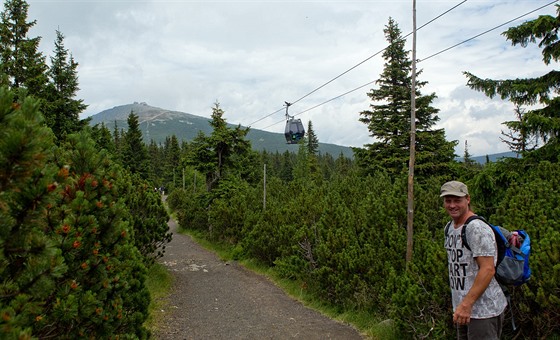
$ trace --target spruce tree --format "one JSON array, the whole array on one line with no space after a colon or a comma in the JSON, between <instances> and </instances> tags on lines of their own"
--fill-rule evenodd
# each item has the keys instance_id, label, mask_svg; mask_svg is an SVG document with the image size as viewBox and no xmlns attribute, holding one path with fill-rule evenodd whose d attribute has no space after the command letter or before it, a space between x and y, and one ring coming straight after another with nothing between
<instances>
[{"instance_id":1,"label":"spruce tree","mask_svg":"<svg viewBox=\"0 0 560 340\"><path fill-rule=\"evenodd\" d=\"M371 90L367 95L374 102L370 106L371 110L362 111L360 121L367 125L374 142L366 145L364 149L355 148L358 164L369 173L383 169L395 174L405 171L408 167L410 143L410 119L412 82L411 77L412 65L408 51L404 51L405 41L396 22L391 17L384 31L389 45L382 54L386 62L380 77L376 82L379 88ZM437 115L439 110L433 107L432 103L436 97L434 93L427 95L422 95L420 90L427 82L416 81L416 153L416 167L418 176L448 171L447 166L454 158L454 148L457 142L448 142L445 138L445 133L443 129L432 129L434 124L440 119ZM422 72L418 70L417 75Z\"/></svg>"},{"instance_id":2,"label":"spruce tree","mask_svg":"<svg viewBox=\"0 0 560 340\"><path fill-rule=\"evenodd\" d=\"M307 132L307 136L305 137L305 141L309 155L312 155L316 156L318 152L319 146L319 141L317 136L314 131L312 122L311 119L308 123Z\"/></svg>"},{"instance_id":3,"label":"spruce tree","mask_svg":"<svg viewBox=\"0 0 560 340\"><path fill-rule=\"evenodd\" d=\"M156 142L152 139L147 147L147 153L149 161L149 168L150 168L149 172L151 175L151 182L158 188L163 185L163 175L164 161L163 152Z\"/></svg>"},{"instance_id":4,"label":"spruce tree","mask_svg":"<svg viewBox=\"0 0 560 340\"><path fill-rule=\"evenodd\" d=\"M122 162L125 167L126 168L133 173L137 173L147 178L148 172L148 168L147 150L142 138L142 133L139 126L138 115L131 111L127 119L128 129L123 137L122 148Z\"/></svg>"},{"instance_id":5,"label":"spruce tree","mask_svg":"<svg viewBox=\"0 0 560 340\"><path fill-rule=\"evenodd\" d=\"M469 151L468 145L468 141L466 139L465 144L465 146L463 158L463 161L466 166L470 166L474 164L474 159L473 161L472 156Z\"/></svg>"},{"instance_id":6,"label":"spruce tree","mask_svg":"<svg viewBox=\"0 0 560 340\"><path fill-rule=\"evenodd\" d=\"M92 137L98 145L100 149L104 149L108 151L113 156L115 152L115 147L113 138L110 131L104 123L102 122L100 125L98 124L92 127Z\"/></svg>"},{"instance_id":7,"label":"spruce tree","mask_svg":"<svg viewBox=\"0 0 560 340\"><path fill-rule=\"evenodd\" d=\"M25 0L7 0L4 4L4 11L0 14L1 18L0 29L0 72L3 76L2 85L7 85L13 89L24 90L30 95L40 98L44 96L44 91L47 81L45 56L39 50L40 37L30 38L28 36L29 31L36 23L36 21L27 22L28 10L29 6Z\"/></svg>"},{"instance_id":8,"label":"spruce tree","mask_svg":"<svg viewBox=\"0 0 560 340\"><path fill-rule=\"evenodd\" d=\"M201 131L193 141L192 145L192 151L188 158L188 164L193 165L195 169L205 174L207 189L209 191L218 186L221 179L224 178L227 174L245 176L249 175L254 166L254 162L248 158L255 156L252 152L250 142L245 139L249 129L242 129L240 125L234 128L228 128L226 121L223 117L224 111L220 108L219 103L215 103L212 114L212 120L209 122L213 129L211 136L207 137Z\"/></svg>"},{"instance_id":9,"label":"spruce tree","mask_svg":"<svg viewBox=\"0 0 560 340\"><path fill-rule=\"evenodd\" d=\"M517 120L504 122L505 125L509 128L509 132L501 131L502 137L499 138L508 145L509 149L519 155L525 153L525 152L534 150L538 145L538 139L534 133L528 134L526 125L527 121L526 110L522 109L518 104L514 110Z\"/></svg>"},{"instance_id":10,"label":"spruce tree","mask_svg":"<svg viewBox=\"0 0 560 340\"><path fill-rule=\"evenodd\" d=\"M87 108L82 100L74 99L79 89L77 71L78 64L69 53L64 44L64 35L58 30L56 31L57 37L55 43L54 55L51 59L51 65L47 73L49 77L49 83L47 87L46 96L47 102L43 111L48 125L53 131L58 139L63 139L67 135L71 133L76 132L86 125L89 120L80 121L79 114Z\"/></svg>"},{"instance_id":11,"label":"spruce tree","mask_svg":"<svg viewBox=\"0 0 560 340\"><path fill-rule=\"evenodd\" d=\"M560 79L560 72L552 70L544 75L532 78L497 80L479 78L470 72L464 72L468 80L467 86L481 92L491 98L498 96L502 99L508 99L517 106L525 105L530 106L537 105L540 107L526 111L517 124L507 124L511 129L528 137L536 136L542 139L544 144L536 154L538 159L548 159L557 163L560 147L560 98L557 90ZM536 19L525 22L518 26L510 28L502 34L515 46L526 47L530 44L537 44L542 50L543 62L548 66L552 61L559 62L560 55L558 31L560 27L560 6L557 6L557 13L556 17L549 15L541 15Z\"/></svg>"},{"instance_id":12,"label":"spruce tree","mask_svg":"<svg viewBox=\"0 0 560 340\"><path fill-rule=\"evenodd\" d=\"M177 136L173 135L166 138L164 146L164 160L163 158L164 173L160 174L165 180L165 185L169 187L176 187L179 174L179 167L181 155L181 152Z\"/></svg>"},{"instance_id":13,"label":"spruce tree","mask_svg":"<svg viewBox=\"0 0 560 340\"><path fill-rule=\"evenodd\" d=\"M123 145L124 133L120 130L118 129L118 125L116 119L114 122L113 132L112 135L113 139L113 143L115 147L114 150L115 159L120 161L121 159L122 161L123 153Z\"/></svg>"}]
</instances>

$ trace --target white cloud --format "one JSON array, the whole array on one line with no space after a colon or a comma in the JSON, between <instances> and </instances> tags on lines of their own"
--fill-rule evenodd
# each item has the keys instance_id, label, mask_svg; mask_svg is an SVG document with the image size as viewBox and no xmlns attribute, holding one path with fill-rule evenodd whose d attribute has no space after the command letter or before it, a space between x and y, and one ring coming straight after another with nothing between
<instances>
[{"instance_id":1,"label":"white cloud","mask_svg":"<svg viewBox=\"0 0 560 340\"><path fill-rule=\"evenodd\" d=\"M65 44L79 64L80 97L89 106L84 115L90 115L112 107L137 101L164 108L209 117L214 101L219 101L229 122L241 124L277 132L283 132L284 101L297 102L290 109L291 114L307 111L298 116L306 123L311 119L320 141L355 146L371 142L366 126L358 121L360 111L367 110L370 102L366 95L372 84L333 101L329 100L379 77L384 63L380 55L372 56L387 46L383 31L389 17L395 19L404 35L412 31L412 1L195 1L191 0L159 1L71 1L30 0L29 20L38 20L31 33L42 37L41 48L48 57L53 52L56 28L66 36ZM505 151L507 146L499 141L502 121L513 119L513 107L510 103L490 99L466 87L466 79L462 72L468 71L482 78L508 78L537 76L547 71L537 47L512 47L500 33L540 14L555 14L553 5L438 55L430 56L548 3L547 1L501 0L480 0L466 2L419 30L417 36L418 67L424 71L419 78L429 83L421 92L438 94L439 127L445 127L447 138L459 141L457 154L463 154L464 140L468 140L470 154L477 155ZM417 22L420 27L460 2L442 1L417 1ZM326 83L369 57L373 57L330 83ZM326 101L330 102L311 110L306 110ZM411 36L406 47L411 49Z\"/></svg>"}]
</instances>

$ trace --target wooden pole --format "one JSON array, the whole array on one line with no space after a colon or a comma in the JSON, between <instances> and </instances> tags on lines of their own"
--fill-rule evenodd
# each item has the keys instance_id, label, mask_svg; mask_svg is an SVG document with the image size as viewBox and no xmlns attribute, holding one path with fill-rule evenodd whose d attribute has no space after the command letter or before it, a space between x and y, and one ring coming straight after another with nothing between
<instances>
[{"instance_id":1,"label":"wooden pole","mask_svg":"<svg viewBox=\"0 0 560 340\"><path fill-rule=\"evenodd\" d=\"M266 164L264 164L264 168L263 185L263 211L266 210Z\"/></svg>"},{"instance_id":2,"label":"wooden pole","mask_svg":"<svg viewBox=\"0 0 560 340\"><path fill-rule=\"evenodd\" d=\"M411 100L411 119L410 142L410 156L409 161L408 184L407 225L407 246L406 261L407 265L412 261L413 255L413 232L414 210L414 178L416 131L416 97L415 93L416 89L416 0L413 0L413 31L412 54Z\"/></svg>"}]
</instances>

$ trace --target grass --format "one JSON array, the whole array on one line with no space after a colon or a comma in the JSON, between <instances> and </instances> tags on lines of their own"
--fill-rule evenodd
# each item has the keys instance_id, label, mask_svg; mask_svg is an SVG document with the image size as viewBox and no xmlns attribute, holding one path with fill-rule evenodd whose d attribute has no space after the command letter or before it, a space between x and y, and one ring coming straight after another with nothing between
<instances>
[{"instance_id":1,"label":"grass","mask_svg":"<svg viewBox=\"0 0 560 340\"><path fill-rule=\"evenodd\" d=\"M150 293L151 299L148 318L145 324L150 331L154 331L157 327L157 325L160 320L159 316L162 316L161 310L164 310L167 305L169 295L173 281L173 276L170 274L165 266L159 263L155 263L148 269L148 276L146 280L146 285Z\"/></svg>"},{"instance_id":2,"label":"grass","mask_svg":"<svg viewBox=\"0 0 560 340\"><path fill-rule=\"evenodd\" d=\"M267 277L290 296L303 304L307 307L313 309L334 320L351 325L357 329L360 333L369 339L398 340L402 338L394 328L391 322L383 322L384 318L361 311L345 311L341 312L337 306L333 306L321 301L306 289L304 289L301 282L296 281L283 278L272 268L250 259L242 259L238 262L248 269ZM181 230L180 232L190 235L199 244L205 248L215 253L224 261L230 261L236 259L237 255L236 249L230 246L211 242L204 238L204 234L200 232L190 230L188 231Z\"/></svg>"}]
</instances>

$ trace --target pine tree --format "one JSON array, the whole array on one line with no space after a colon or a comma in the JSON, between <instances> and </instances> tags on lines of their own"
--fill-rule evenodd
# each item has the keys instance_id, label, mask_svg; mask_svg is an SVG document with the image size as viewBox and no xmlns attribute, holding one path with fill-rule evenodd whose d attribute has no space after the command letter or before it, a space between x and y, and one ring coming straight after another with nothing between
<instances>
[{"instance_id":1,"label":"pine tree","mask_svg":"<svg viewBox=\"0 0 560 340\"><path fill-rule=\"evenodd\" d=\"M123 137L122 152L122 161L124 166L130 171L141 175L147 178L148 172L148 168L147 150L142 138L142 133L139 127L138 116L131 111L127 119L128 129Z\"/></svg>"},{"instance_id":2,"label":"pine tree","mask_svg":"<svg viewBox=\"0 0 560 340\"><path fill-rule=\"evenodd\" d=\"M8 85L11 89L25 90L27 94L35 96L37 98L42 98L47 81L46 72L48 68L45 61L45 57L39 50L40 37L30 38L27 36L30 29L35 25L36 21L27 22L27 18L29 5L23 0L7 0L4 4L4 11L0 14L1 18L0 31L0 72L3 76L2 85Z\"/></svg>"},{"instance_id":3,"label":"pine tree","mask_svg":"<svg viewBox=\"0 0 560 340\"><path fill-rule=\"evenodd\" d=\"M51 234L56 239L69 270L59 281L55 292L49 300L48 309L42 316L38 338L46 337L75 339L87 337L98 338L147 338L147 333L143 325L148 313L149 294L145 285L146 269L143 256L136 247L134 217L125 202L131 198L122 193L128 182L124 170L113 162L105 150L99 150L85 130L77 134L69 135L56 157L59 170L58 178L62 185L56 202L46 215Z\"/></svg>"},{"instance_id":4,"label":"pine tree","mask_svg":"<svg viewBox=\"0 0 560 340\"><path fill-rule=\"evenodd\" d=\"M108 151L113 156L115 152L115 147L113 138L110 131L102 121L101 125L98 124L92 127L92 137L98 145L100 149L104 149Z\"/></svg>"},{"instance_id":5,"label":"pine tree","mask_svg":"<svg viewBox=\"0 0 560 340\"><path fill-rule=\"evenodd\" d=\"M311 120L308 122L307 135L305 138L305 142L307 147L308 154L316 156L318 152L319 146L319 141L317 136L314 131L312 122Z\"/></svg>"},{"instance_id":6,"label":"pine tree","mask_svg":"<svg viewBox=\"0 0 560 340\"><path fill-rule=\"evenodd\" d=\"M74 99L79 89L77 71L78 64L69 53L64 44L64 35L58 30L56 31L57 37L55 43L54 57L51 57L51 66L47 73L49 77L49 83L47 87L46 96L47 102L44 110L44 114L48 125L59 139L64 139L66 135L78 131L87 124L89 120L80 121L79 114L84 111L87 107L82 100Z\"/></svg>"},{"instance_id":7,"label":"pine tree","mask_svg":"<svg viewBox=\"0 0 560 340\"><path fill-rule=\"evenodd\" d=\"M113 143L115 147L114 152L116 161L117 160L122 160L123 149L123 145L124 133L120 130L118 129L118 125L116 119L114 122L113 132L112 135L113 139Z\"/></svg>"},{"instance_id":8,"label":"pine tree","mask_svg":"<svg viewBox=\"0 0 560 340\"><path fill-rule=\"evenodd\" d=\"M119 182L120 196L125 198L126 205L130 212L131 220L134 231L134 243L142 256L144 263L148 266L153 264L154 260L160 257L164 254L166 244L171 241L172 237L168 227L169 216L162 202L160 193L154 191L152 185L148 183L145 179L140 178L137 174L124 174L122 181Z\"/></svg>"},{"instance_id":9,"label":"pine tree","mask_svg":"<svg viewBox=\"0 0 560 340\"><path fill-rule=\"evenodd\" d=\"M467 86L483 93L490 98L498 96L502 99L508 99L518 107L524 105L531 106L539 104L540 108L529 110L523 114L517 124L505 123L516 132L521 133L527 137L538 136L545 142L539 153L542 159L546 158L557 162L560 146L560 98L557 94L557 85L560 81L560 72L553 70L543 75L533 78L499 80L483 79L468 72L464 72L468 80ZM531 43L536 43L542 50L543 61L547 66L553 61L558 62L560 58L560 50L558 46L560 40L557 33L560 28L560 7L557 5L557 16L542 15L535 19L524 23L516 27L510 28L502 34L515 46L527 47Z\"/></svg>"},{"instance_id":10,"label":"pine tree","mask_svg":"<svg viewBox=\"0 0 560 340\"><path fill-rule=\"evenodd\" d=\"M149 163L151 178L151 182L158 188L163 185L163 172L164 162L163 151L156 143L153 139L152 139L147 147L147 153L150 164Z\"/></svg>"},{"instance_id":11,"label":"pine tree","mask_svg":"<svg viewBox=\"0 0 560 340\"><path fill-rule=\"evenodd\" d=\"M124 186L120 169L113 164L104 150L100 151L85 132L69 136L63 147L55 148L53 132L44 126L38 101L27 97L14 104L14 94L0 89L0 212L0 335L2 339L58 338L63 339L90 338L147 338L147 332L143 325L148 311L149 295L144 283L146 272L142 257L135 245L134 233L131 227L132 218L116 185Z\"/></svg>"},{"instance_id":12,"label":"pine tree","mask_svg":"<svg viewBox=\"0 0 560 340\"><path fill-rule=\"evenodd\" d=\"M385 169L393 173L400 173L408 168L410 141L411 78L412 64L408 52L404 50L405 41L396 22L390 17L388 25L383 29L389 45L382 54L386 62L380 77L376 82L379 87L370 91L367 95L374 103L370 105L371 109L360 113L360 121L367 125L371 135L377 141L367 145L365 149L355 149L358 164L368 172ZM424 175L447 171L446 165L454 159L454 148L457 142L447 142L445 137L444 129L432 130L433 125L440 119L437 115L439 110L431 106L436 97L434 93L427 95L421 95L420 90L427 82L417 81L416 86L416 130L417 135L416 140L416 167L418 175ZM418 70L417 75L422 72Z\"/></svg>"},{"instance_id":13,"label":"pine tree","mask_svg":"<svg viewBox=\"0 0 560 340\"><path fill-rule=\"evenodd\" d=\"M58 279L67 271L67 265L63 259L62 254L50 232L46 213L54 204L58 195L57 173L58 169L48 162L52 159L53 135L45 126L39 112L37 100L19 98L21 102L14 104L16 95L1 87L0 92L0 275L0 339L31 338L33 327L46 311L45 301L50 298L58 283Z\"/></svg>"},{"instance_id":14,"label":"pine tree","mask_svg":"<svg viewBox=\"0 0 560 340\"><path fill-rule=\"evenodd\" d=\"M465 146L463 158L463 161L466 166L470 166L474 164L474 160L473 160L468 148L468 142L469 141L465 140Z\"/></svg>"},{"instance_id":15,"label":"pine tree","mask_svg":"<svg viewBox=\"0 0 560 340\"><path fill-rule=\"evenodd\" d=\"M529 134L526 127L527 121L526 110L523 110L518 104L514 110L517 120L504 122L505 125L509 128L509 132L501 131L502 137L499 138L508 145L509 149L519 155L537 148L538 144L538 137L534 134Z\"/></svg>"},{"instance_id":16,"label":"pine tree","mask_svg":"<svg viewBox=\"0 0 560 340\"><path fill-rule=\"evenodd\" d=\"M181 156L181 152L177 136L173 135L166 138L164 146L164 173L162 174L165 179L165 182L168 187L176 187L179 173L179 168Z\"/></svg>"},{"instance_id":17,"label":"pine tree","mask_svg":"<svg viewBox=\"0 0 560 340\"><path fill-rule=\"evenodd\" d=\"M240 125L234 128L228 128L226 121L223 117L224 111L220 108L219 103L215 103L212 114L212 120L209 122L213 129L211 136L207 137L201 131L192 143L192 151L188 159L188 164L193 166L199 171L205 174L207 189L209 191L218 186L221 179L228 173L246 176L250 174L255 163L247 162L248 158L253 157L250 142L245 139L249 129L242 129Z\"/></svg>"}]
</instances>

